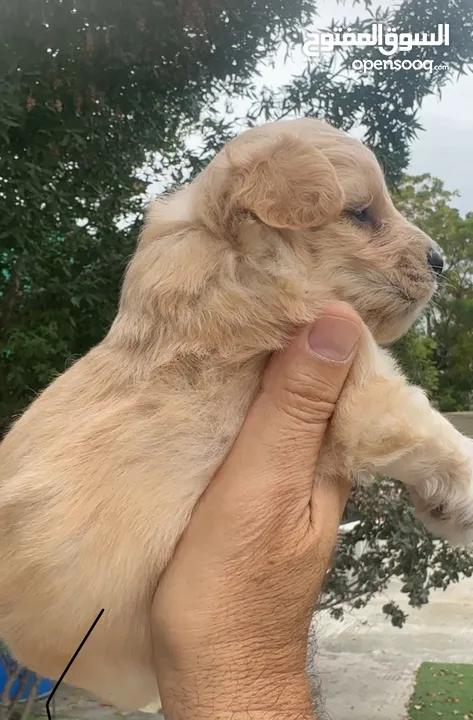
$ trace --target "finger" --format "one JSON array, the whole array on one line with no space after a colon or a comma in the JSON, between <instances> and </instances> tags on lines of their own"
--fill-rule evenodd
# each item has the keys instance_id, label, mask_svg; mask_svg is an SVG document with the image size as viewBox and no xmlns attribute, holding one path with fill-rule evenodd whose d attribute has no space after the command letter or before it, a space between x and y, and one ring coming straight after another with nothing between
<instances>
[{"instance_id":1,"label":"finger","mask_svg":"<svg viewBox=\"0 0 473 720\"><path fill-rule=\"evenodd\" d=\"M288 349L273 357L267 368L260 393L253 405L225 464L225 477L234 476L238 483L242 467L248 476L258 481L257 494L285 492L289 497L296 491L310 498L317 458L327 426L355 356L362 329L362 320L350 307L339 302L326 308L313 326L302 329Z\"/></svg>"}]
</instances>

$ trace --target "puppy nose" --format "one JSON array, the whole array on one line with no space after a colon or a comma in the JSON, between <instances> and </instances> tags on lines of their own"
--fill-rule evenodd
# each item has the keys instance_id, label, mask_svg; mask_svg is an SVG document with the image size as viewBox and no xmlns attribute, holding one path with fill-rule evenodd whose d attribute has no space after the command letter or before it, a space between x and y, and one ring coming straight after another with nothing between
<instances>
[{"instance_id":1,"label":"puppy nose","mask_svg":"<svg viewBox=\"0 0 473 720\"><path fill-rule=\"evenodd\" d=\"M441 274L443 270L444 266L444 260L442 256L438 250L434 248L430 248L427 257L428 263L432 270L437 274Z\"/></svg>"}]
</instances>

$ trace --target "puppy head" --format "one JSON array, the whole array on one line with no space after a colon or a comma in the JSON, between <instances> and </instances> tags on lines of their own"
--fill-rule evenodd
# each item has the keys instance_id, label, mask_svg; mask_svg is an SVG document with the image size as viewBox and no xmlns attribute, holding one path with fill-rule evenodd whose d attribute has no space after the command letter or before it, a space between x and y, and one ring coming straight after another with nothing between
<instances>
[{"instance_id":1,"label":"puppy head","mask_svg":"<svg viewBox=\"0 0 473 720\"><path fill-rule=\"evenodd\" d=\"M273 281L278 282L277 257L291 257L290 265L280 269L281 294L290 273L308 302L338 299L346 301L355 307L380 342L391 342L404 333L416 319L436 289L436 277L442 268L440 249L420 230L408 222L395 208L387 190L382 172L373 153L357 140L319 120L303 119L268 124L248 131L231 142L212 162L197 181L202 193L200 215L215 234L230 242L235 250L247 258L267 257L272 253L274 264L271 270Z\"/></svg>"},{"instance_id":2,"label":"puppy head","mask_svg":"<svg viewBox=\"0 0 473 720\"><path fill-rule=\"evenodd\" d=\"M236 360L281 348L296 327L313 321L325 303L339 299L355 307L380 343L392 342L411 326L436 289L436 271L442 268L438 247L396 210L388 194L380 167L372 153L358 141L319 120L303 119L269 124L249 130L229 143L194 181L151 206L138 248L126 274L119 312L111 334L134 347L166 348L170 358L179 353L215 354Z\"/></svg>"}]
</instances>

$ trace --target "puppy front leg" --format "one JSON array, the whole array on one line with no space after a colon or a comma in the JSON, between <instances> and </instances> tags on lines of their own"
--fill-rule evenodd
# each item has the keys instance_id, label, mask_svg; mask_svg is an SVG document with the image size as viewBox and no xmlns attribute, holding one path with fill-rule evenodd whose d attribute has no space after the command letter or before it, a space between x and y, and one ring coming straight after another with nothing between
<instances>
[{"instance_id":1,"label":"puppy front leg","mask_svg":"<svg viewBox=\"0 0 473 720\"><path fill-rule=\"evenodd\" d=\"M429 404L426 396L412 398L419 405L424 404L424 408L412 413L410 421L413 428L420 427L411 437L412 446L408 453L404 456L380 466L378 472L402 481L406 484L419 517L431 531L457 545L467 545L473 542L473 440L462 435L439 413Z\"/></svg>"},{"instance_id":2,"label":"puppy front leg","mask_svg":"<svg viewBox=\"0 0 473 720\"><path fill-rule=\"evenodd\" d=\"M372 345L368 348L369 372L364 365L362 356L355 367L354 382L348 387L345 402L341 403L340 411L334 419L337 426L335 436L345 439L348 465L358 474L376 472L402 481L408 488L420 519L434 532L456 544L467 544L473 541L473 440L463 436L437 411L432 407L423 391L409 384L388 354Z\"/></svg>"}]
</instances>

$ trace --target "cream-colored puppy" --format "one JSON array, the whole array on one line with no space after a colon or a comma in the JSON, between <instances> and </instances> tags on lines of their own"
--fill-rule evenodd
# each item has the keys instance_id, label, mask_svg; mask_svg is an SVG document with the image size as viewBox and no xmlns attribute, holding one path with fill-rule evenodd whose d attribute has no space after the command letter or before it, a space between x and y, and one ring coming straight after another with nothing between
<instances>
[{"instance_id":1,"label":"cream-colored puppy","mask_svg":"<svg viewBox=\"0 0 473 720\"><path fill-rule=\"evenodd\" d=\"M105 339L49 386L13 426L0 448L0 634L19 660L45 676L57 679L101 608L106 611L68 674L68 680L123 708L141 708L158 696L150 639L149 613L154 589L195 504L232 443L258 388L268 354L284 347L297 326L314 321L323 306L333 299L348 301L361 314L368 327L327 438L319 471L368 475L376 470L406 482L422 518L442 535L464 543L473 537L473 447L430 406L422 391L409 385L377 342L389 343L408 329L434 293L441 259L433 242L403 218L392 204L375 157L361 143L317 120L304 119L271 124L249 131L231 142L192 183L152 205L135 254L126 273L117 317Z\"/></svg>"}]
</instances>

